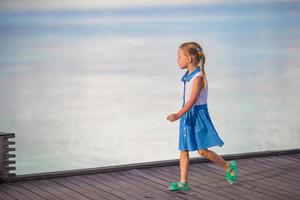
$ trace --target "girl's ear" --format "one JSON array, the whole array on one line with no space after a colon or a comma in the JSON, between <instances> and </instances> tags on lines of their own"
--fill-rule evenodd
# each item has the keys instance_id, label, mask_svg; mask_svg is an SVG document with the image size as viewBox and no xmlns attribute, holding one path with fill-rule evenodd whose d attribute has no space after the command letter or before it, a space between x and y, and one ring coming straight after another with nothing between
<instances>
[{"instance_id":1,"label":"girl's ear","mask_svg":"<svg viewBox=\"0 0 300 200\"><path fill-rule=\"evenodd\" d=\"M193 62L193 58L191 56L187 56L188 62L191 63Z\"/></svg>"}]
</instances>

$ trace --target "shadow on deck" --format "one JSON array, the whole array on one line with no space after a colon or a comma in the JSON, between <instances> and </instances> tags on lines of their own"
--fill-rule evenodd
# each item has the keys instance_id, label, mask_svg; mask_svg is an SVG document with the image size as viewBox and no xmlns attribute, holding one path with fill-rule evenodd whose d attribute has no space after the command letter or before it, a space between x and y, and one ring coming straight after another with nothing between
<instances>
[{"instance_id":1,"label":"shadow on deck","mask_svg":"<svg viewBox=\"0 0 300 200\"><path fill-rule=\"evenodd\" d=\"M133 199L137 200L144 199L158 199L162 200L187 199L206 199L204 200L217 199L227 200L236 199L247 199L251 200L258 199L284 199L300 199L300 149L293 149L295 150L273 151L228 155L222 156L226 160L236 159L239 171L238 182L233 185L228 184L224 179L224 171L220 168L202 158L191 159L189 174L190 184L191 190L182 192L170 192L166 190L169 182L178 180L179 169L178 160L164 161L109 167L48 173L25 175L18 175L8 180L4 183L0 185L0 200L29 199L36 200L51 199L72 200Z\"/></svg>"}]
</instances>

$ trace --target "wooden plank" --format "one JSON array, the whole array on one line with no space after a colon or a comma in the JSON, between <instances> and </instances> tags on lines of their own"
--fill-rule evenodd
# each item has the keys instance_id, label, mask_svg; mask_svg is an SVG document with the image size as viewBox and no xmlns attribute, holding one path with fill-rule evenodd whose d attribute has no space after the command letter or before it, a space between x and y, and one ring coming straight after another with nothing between
<instances>
[{"instance_id":1,"label":"wooden plank","mask_svg":"<svg viewBox=\"0 0 300 200\"><path fill-rule=\"evenodd\" d=\"M77 192L84 196L85 196L90 199L95 200L99 200L101 199L108 200L110 199L106 198L100 194L95 195L95 194L89 191L84 188L77 186L77 185L70 182L69 182L63 178L56 178L51 180L59 184L60 184L64 187L69 188L69 189Z\"/></svg>"},{"instance_id":2,"label":"wooden plank","mask_svg":"<svg viewBox=\"0 0 300 200\"><path fill-rule=\"evenodd\" d=\"M53 195L45 190L34 185L30 183L32 181L19 181L21 182L16 182L20 185L30 191L48 200L56 200L61 198L58 197Z\"/></svg>"},{"instance_id":3,"label":"wooden plank","mask_svg":"<svg viewBox=\"0 0 300 200\"><path fill-rule=\"evenodd\" d=\"M157 185L158 184L162 185L160 186L161 188L166 190L168 185L168 181L165 180L161 177L156 177L148 174L144 172L145 169L144 168L142 172L141 168L140 170L130 170L129 173L131 173L149 180L153 182ZM183 191L179 192L175 193L183 199L192 199L194 200L199 199L198 195L189 192Z\"/></svg>"},{"instance_id":4,"label":"wooden plank","mask_svg":"<svg viewBox=\"0 0 300 200\"><path fill-rule=\"evenodd\" d=\"M252 199L252 197L246 194L241 193L235 189L236 185L231 185L226 181L224 179L224 174L222 173L221 175L215 174L215 172L214 171L210 172L206 166L204 169L199 167L199 166L194 165L190 165L190 175L195 176L197 176L198 173L204 173L212 179L218 180L213 183L212 184L211 182L212 186L217 187L219 191L223 191L223 192L227 193L233 197L231 198L240 199Z\"/></svg>"},{"instance_id":5,"label":"wooden plank","mask_svg":"<svg viewBox=\"0 0 300 200\"><path fill-rule=\"evenodd\" d=\"M117 172L111 175L118 179L119 179L128 183L132 185L132 187L134 187L138 189L146 198L163 199L170 200L174 200L174 197L168 194L169 193L164 193L159 190L154 189L143 183L132 179L127 176L124 175L119 172Z\"/></svg>"},{"instance_id":6,"label":"wooden plank","mask_svg":"<svg viewBox=\"0 0 300 200\"><path fill-rule=\"evenodd\" d=\"M236 190L237 188L236 193L237 191L238 195L244 194L244 192L241 192L246 190L248 192L244 195L248 195L246 197L251 199L255 198L252 196L260 195L261 196L260 192L253 189L253 185L252 187L243 187L245 186L241 185L240 180L239 182L233 185L233 187L237 187ZM205 169L210 172L213 177L215 173L217 179L218 176L220 176L224 177L224 171L217 170L212 167L214 165L209 166L206 166ZM268 200L269 199L272 199L272 197L268 197ZM224 184L224 183L225 182L221 183ZM256 198L258 198L258 197L254 197ZM263 198L263 197L261 197L259 198ZM265 196L264 193L263 195ZM265 198L267 198L267 197L264 197Z\"/></svg>"},{"instance_id":7,"label":"wooden plank","mask_svg":"<svg viewBox=\"0 0 300 200\"><path fill-rule=\"evenodd\" d=\"M204 199L221 199L219 198L226 199L232 199L234 198L227 196L229 195L218 191L213 190L216 188L212 188L211 185L209 185L199 181L193 177L190 176L190 180L189 180L191 188L191 190L192 190L199 194L199 196L204 197ZM173 174L169 172L164 169L160 168L159 170L155 170L153 176L162 177L168 181L170 182L173 181L178 181L178 174Z\"/></svg>"},{"instance_id":8,"label":"wooden plank","mask_svg":"<svg viewBox=\"0 0 300 200\"><path fill-rule=\"evenodd\" d=\"M85 181L79 180L77 179L72 176L70 177L64 177L63 179L80 187L85 190L89 192L93 195L98 196L103 199L115 200L119 200L122 199L108 192L103 189L100 189L100 188L93 185L94 184L83 182Z\"/></svg>"},{"instance_id":9,"label":"wooden plank","mask_svg":"<svg viewBox=\"0 0 300 200\"><path fill-rule=\"evenodd\" d=\"M272 180L279 182L280 184L292 189L293 188L295 189L294 193L296 193L300 194L299 187L296 186L299 185L300 181L299 179L300 177L299 168L297 169L281 169L278 167L277 169L273 169L273 171L277 171L277 174L274 174L274 177L272 177Z\"/></svg>"},{"instance_id":10,"label":"wooden plank","mask_svg":"<svg viewBox=\"0 0 300 200\"><path fill-rule=\"evenodd\" d=\"M250 178L255 174L249 172L245 173L245 170L240 170L244 167L240 165L238 165L238 171L239 177L238 175L238 180L237 184L238 184L242 187L253 190L259 193L266 194L274 198L286 199L288 197L279 193L278 192L278 191L272 187L266 187L266 185L261 183L261 184L255 181L256 178ZM224 173L224 171L218 169L220 168L214 165L210 165L209 167L214 168L212 170L212 171L221 175L225 174ZM207 169L210 170L209 168Z\"/></svg>"},{"instance_id":11,"label":"wooden plank","mask_svg":"<svg viewBox=\"0 0 300 200\"><path fill-rule=\"evenodd\" d=\"M30 198L22 194L18 191L16 190L12 187L6 184L1 184L0 191L1 191L16 199L21 200L26 200L30 199Z\"/></svg>"},{"instance_id":12,"label":"wooden plank","mask_svg":"<svg viewBox=\"0 0 300 200\"><path fill-rule=\"evenodd\" d=\"M192 182L190 182L190 190L185 192L185 194L192 195L190 196L196 197L202 199L218 199L214 197L217 196L213 194L208 191L201 189L197 189L199 188L198 184L197 186ZM161 168L160 171L149 169L145 169L144 172L158 178L160 178L168 182L178 182L178 180L174 180L172 181L173 178L161 171ZM165 185L166 191L168 186L169 185ZM173 193L175 193L174 190ZM225 197L224 199L226 199Z\"/></svg>"},{"instance_id":13,"label":"wooden plank","mask_svg":"<svg viewBox=\"0 0 300 200\"><path fill-rule=\"evenodd\" d=\"M35 193L29 190L28 190L20 185L16 183L8 183L10 184L6 184L8 185L13 189L17 191L23 195L31 199L37 200L41 200L45 199Z\"/></svg>"},{"instance_id":14,"label":"wooden plank","mask_svg":"<svg viewBox=\"0 0 300 200\"><path fill-rule=\"evenodd\" d=\"M0 189L0 199L3 200L15 200L15 198L14 198L8 194L4 192L3 193Z\"/></svg>"},{"instance_id":15,"label":"wooden plank","mask_svg":"<svg viewBox=\"0 0 300 200\"><path fill-rule=\"evenodd\" d=\"M297 158L291 155L285 155L284 158L287 159L298 162L299 164L300 160L300 156L299 158Z\"/></svg>"},{"instance_id":16,"label":"wooden plank","mask_svg":"<svg viewBox=\"0 0 300 200\"><path fill-rule=\"evenodd\" d=\"M30 181L30 185L31 184L36 187L39 188L41 189L39 190L43 190L46 191L52 195L56 197L56 199L60 199L62 200L68 199L70 199L64 196L60 194L62 193L58 191L50 186L47 185L43 183L39 182L39 180L34 180L36 181Z\"/></svg>"},{"instance_id":17,"label":"wooden plank","mask_svg":"<svg viewBox=\"0 0 300 200\"><path fill-rule=\"evenodd\" d=\"M273 170L279 170L286 174L280 174L280 176L282 176L284 175L295 181L298 181L297 176L299 176L300 174L300 170L299 172L300 166L296 166L287 162L284 162L276 160L269 160L264 158L259 162L262 164L269 165L273 165Z\"/></svg>"},{"instance_id":18,"label":"wooden plank","mask_svg":"<svg viewBox=\"0 0 300 200\"><path fill-rule=\"evenodd\" d=\"M292 180L288 180L283 176L286 176L288 171L287 170L283 170L279 168L276 166L272 166L270 162L264 163L261 159L259 160L251 160L247 162L254 162L253 166L254 165L259 166L263 165L266 169L267 167L268 176L267 178L272 182L273 182L277 185L281 185L289 187L287 188L293 187L293 182L291 185L291 181L294 182L294 181L298 182L299 179ZM290 192L292 192L291 190Z\"/></svg>"},{"instance_id":19,"label":"wooden plank","mask_svg":"<svg viewBox=\"0 0 300 200\"><path fill-rule=\"evenodd\" d=\"M291 164L299 166L300 165L299 158L298 160L294 159L294 160L287 159L291 157L287 155L285 155L283 156L267 157L263 157L265 158L269 158L273 160L286 162Z\"/></svg>"},{"instance_id":20,"label":"wooden plank","mask_svg":"<svg viewBox=\"0 0 300 200\"><path fill-rule=\"evenodd\" d=\"M66 200L72 199L73 200L75 199L80 200L80 197L82 197L82 199L88 199L83 196L76 195L67 189L59 186L53 182L48 180L49 179L44 179L46 180L36 180L32 182L31 183L36 186L45 190L55 196L56 196L61 199Z\"/></svg>"},{"instance_id":21,"label":"wooden plank","mask_svg":"<svg viewBox=\"0 0 300 200\"><path fill-rule=\"evenodd\" d=\"M86 183L89 183L98 188L106 191L113 195L114 195L122 199L134 199L134 198L126 194L115 189L111 187L107 184L103 182L99 182L95 180L91 177L87 175L83 176L74 176L74 178L78 178L78 180L80 180Z\"/></svg>"},{"instance_id":22,"label":"wooden plank","mask_svg":"<svg viewBox=\"0 0 300 200\"><path fill-rule=\"evenodd\" d=\"M283 170L270 165L270 163L263 163L261 159L259 160L252 159L250 160L242 160L239 162L244 162L244 169L246 166L247 170L251 171L252 170L254 175L255 174L258 175L264 178L275 178L273 177L278 176L279 173ZM284 184L289 184L289 182L284 182L280 181Z\"/></svg>"},{"instance_id":23,"label":"wooden plank","mask_svg":"<svg viewBox=\"0 0 300 200\"><path fill-rule=\"evenodd\" d=\"M142 171L133 169L133 170L126 171L130 174L132 174L148 180L153 182L155 186L156 185L158 185L163 186L159 188L164 189L167 187L168 183L169 182L164 181L164 180L153 177L149 176L151 175L146 174L143 172Z\"/></svg>"},{"instance_id":24,"label":"wooden plank","mask_svg":"<svg viewBox=\"0 0 300 200\"><path fill-rule=\"evenodd\" d=\"M191 190L194 190L198 192L202 192L202 195L205 195L205 200L207 197L215 199L221 199L219 198L226 199L233 199L233 197L228 194L223 192L218 189L218 191L214 190L216 189L216 185L213 183L208 184L210 185L204 184L206 183L202 181L198 181L200 180L194 176L190 175L189 177L189 181L191 186ZM171 173L167 170L169 169L161 169L155 173L158 173L155 175L160 176L162 175L160 174L166 175L168 181L175 179L177 182L179 179L179 175L174 172Z\"/></svg>"},{"instance_id":25,"label":"wooden plank","mask_svg":"<svg viewBox=\"0 0 300 200\"><path fill-rule=\"evenodd\" d=\"M296 154L289 154L289 156L297 159L300 159L300 153Z\"/></svg>"},{"instance_id":26,"label":"wooden plank","mask_svg":"<svg viewBox=\"0 0 300 200\"><path fill-rule=\"evenodd\" d=\"M217 190L218 193L228 198L236 200L244 199L248 199L248 197L239 193L239 192L232 188L232 186L230 185L224 180L223 175L215 178L211 177L209 178L217 180L208 184L207 185L207 190L211 190L211 192L215 192ZM197 177L197 176L199 172L193 170L193 166L190 166L189 173L189 174L191 178L195 177L195 178L199 183L200 178ZM204 185L202 182L201 186Z\"/></svg>"},{"instance_id":27,"label":"wooden plank","mask_svg":"<svg viewBox=\"0 0 300 200\"><path fill-rule=\"evenodd\" d=\"M255 164L258 166L265 167L265 169L271 173L273 172L274 177L273 178L277 180L280 180L281 183L285 183L289 185L290 183L290 181L296 182L297 183L299 179L298 178L291 175L289 173L294 171L298 169L297 168L293 169L291 165L291 167L287 169L288 168L283 169L278 165L274 166L274 165L272 166L270 162L262 159L261 159L252 165L256 166L255 165ZM256 161L255 159L251 159L253 160L249 160L248 162L252 162L252 163ZM284 177L283 176L289 177L289 179L287 179ZM277 173L274 173L275 172Z\"/></svg>"},{"instance_id":28,"label":"wooden plank","mask_svg":"<svg viewBox=\"0 0 300 200\"><path fill-rule=\"evenodd\" d=\"M236 184L231 185L232 190L238 192L235 194L239 195L243 195L244 198L253 199L276 199L261 193L257 193L257 192L250 188L245 188L240 185L238 183ZM207 165L199 165L199 167L194 169L197 170L201 169L212 176L216 177L216 178L221 177L214 172L217 170L211 170L209 164L205 164ZM221 181L217 183L223 186L227 184L224 179L224 181ZM221 175L224 176L224 174Z\"/></svg>"},{"instance_id":29,"label":"wooden plank","mask_svg":"<svg viewBox=\"0 0 300 200\"><path fill-rule=\"evenodd\" d=\"M73 190L72 188L68 188L66 187L62 184L58 182L55 182L53 179L55 178L50 178L52 179L41 180L41 182L49 184L52 187L60 191L61 191L71 197L72 197L72 200L76 199L79 200L89 200L91 199L85 196L86 195L81 194L77 191Z\"/></svg>"},{"instance_id":30,"label":"wooden plank","mask_svg":"<svg viewBox=\"0 0 300 200\"><path fill-rule=\"evenodd\" d=\"M278 195L280 196L281 194L276 191L273 187L268 187L264 184L262 184L258 185L258 182L255 181L256 178L261 178L259 177L253 177L257 174L250 172L252 171L240 170L244 168L244 166L242 165L238 165L238 184L239 184L243 187L245 187L253 189L261 193L265 193L268 192L270 196L277 197ZM214 171L219 174L223 174L224 173L219 170ZM209 166L215 169L218 168L214 165ZM287 198L285 195L284 199ZM260 187L257 187L258 186Z\"/></svg>"},{"instance_id":31,"label":"wooden plank","mask_svg":"<svg viewBox=\"0 0 300 200\"><path fill-rule=\"evenodd\" d=\"M273 177L277 172L264 169L264 166L258 167L256 166L259 166L259 163L256 163L251 160L241 160L238 162L242 163L243 161L243 166L241 163L242 167L253 173L251 175L247 174L243 174L243 178L246 179L247 176L247 180L244 181L246 182L250 181L254 182L260 186L264 185L263 186L271 188L277 192L278 192L283 195L288 197L289 199L293 199L295 195L296 194L291 193L291 192L288 188L287 192L286 189L282 188L282 182L274 181L274 177ZM270 175L270 173L274 173L273 174ZM255 166L257 167L252 167Z\"/></svg>"},{"instance_id":32,"label":"wooden plank","mask_svg":"<svg viewBox=\"0 0 300 200\"><path fill-rule=\"evenodd\" d=\"M120 179L114 177L113 174L114 173L102 173L100 174L95 174L94 178L100 181L104 181L103 180L107 183L110 183L112 187L114 187L120 191L121 191L127 194L136 198L137 199L146 199L148 195L144 195L141 191L141 190L135 187L131 184L127 182Z\"/></svg>"},{"instance_id":33,"label":"wooden plank","mask_svg":"<svg viewBox=\"0 0 300 200\"><path fill-rule=\"evenodd\" d=\"M127 195L132 199L142 199L143 197L143 196L139 194L134 192L135 191L130 191L129 187L123 182L120 183L113 180L101 177L88 175L87 176L100 183L103 182L101 183L105 184L110 187L114 190L116 190Z\"/></svg>"},{"instance_id":34,"label":"wooden plank","mask_svg":"<svg viewBox=\"0 0 300 200\"><path fill-rule=\"evenodd\" d=\"M128 173L127 171L121 171L117 173L127 178L127 180L131 180L136 184L142 186L144 189L145 187L147 191L150 191L162 197L162 198L159 199L167 199L172 200L181 199L183 198L179 197L178 196L171 193L165 189L162 188L161 185L153 184L153 182L136 175Z\"/></svg>"},{"instance_id":35,"label":"wooden plank","mask_svg":"<svg viewBox=\"0 0 300 200\"><path fill-rule=\"evenodd\" d=\"M183 195L179 193L174 193L167 191L167 189L164 184L159 183L152 180L150 180L142 176L136 174L136 172L131 172L134 170L128 170L130 171L126 171L126 173L124 175L128 177L128 176L134 180L142 183L147 185L147 187L150 187L157 191L165 194L166 192L168 195L172 195L174 199L187 199L181 196Z\"/></svg>"},{"instance_id":36,"label":"wooden plank","mask_svg":"<svg viewBox=\"0 0 300 200\"><path fill-rule=\"evenodd\" d=\"M267 157L260 159L263 161L267 161L273 164L273 163L276 164L271 166L281 167L283 169L299 169L300 167L300 162L298 161L294 161L281 157L277 156L279 157L276 157L272 158L274 157L269 158Z\"/></svg>"}]
</instances>

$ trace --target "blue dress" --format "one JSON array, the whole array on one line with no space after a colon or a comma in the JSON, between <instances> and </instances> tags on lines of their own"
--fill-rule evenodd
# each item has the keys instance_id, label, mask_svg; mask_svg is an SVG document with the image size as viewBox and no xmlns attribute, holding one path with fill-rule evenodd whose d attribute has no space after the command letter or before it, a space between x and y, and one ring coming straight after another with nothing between
<instances>
[{"instance_id":1,"label":"blue dress","mask_svg":"<svg viewBox=\"0 0 300 200\"><path fill-rule=\"evenodd\" d=\"M186 150L191 151L206 149L210 147L217 146L223 146L224 144L222 140L219 136L213 124L208 111L207 104L207 96L208 88L207 86L201 90L199 95L194 105L190 109L190 110L183 115L180 119L179 132L179 150L182 151ZM185 73L181 80L182 80L184 84L183 105L184 106L186 101L189 99L191 92L194 78L198 76L202 76L202 73L200 67L197 67L194 71L189 74L188 71Z\"/></svg>"}]
</instances>

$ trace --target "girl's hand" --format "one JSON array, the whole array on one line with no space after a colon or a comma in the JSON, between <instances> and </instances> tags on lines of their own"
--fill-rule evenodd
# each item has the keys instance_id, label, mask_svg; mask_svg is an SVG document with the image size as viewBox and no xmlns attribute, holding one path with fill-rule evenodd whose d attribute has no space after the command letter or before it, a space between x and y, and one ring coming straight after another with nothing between
<instances>
[{"instance_id":1,"label":"girl's hand","mask_svg":"<svg viewBox=\"0 0 300 200\"><path fill-rule=\"evenodd\" d=\"M171 114L167 117L167 121L168 120L171 122L173 122L179 119L179 116L176 114Z\"/></svg>"}]
</instances>

